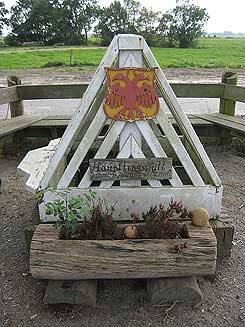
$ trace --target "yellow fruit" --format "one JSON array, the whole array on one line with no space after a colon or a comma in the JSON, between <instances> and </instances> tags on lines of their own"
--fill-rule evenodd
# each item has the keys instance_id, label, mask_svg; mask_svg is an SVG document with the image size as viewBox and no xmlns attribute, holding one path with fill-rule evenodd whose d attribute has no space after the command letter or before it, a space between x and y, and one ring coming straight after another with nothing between
<instances>
[{"instance_id":1,"label":"yellow fruit","mask_svg":"<svg viewBox=\"0 0 245 327\"><path fill-rule=\"evenodd\" d=\"M137 227L133 225L128 225L124 230L124 237L127 239L133 239L137 237Z\"/></svg>"},{"instance_id":2,"label":"yellow fruit","mask_svg":"<svg viewBox=\"0 0 245 327\"><path fill-rule=\"evenodd\" d=\"M195 208L192 212L192 219L191 217L192 223L193 225L201 227L206 225L208 223L209 219L209 215L207 210L203 208Z\"/></svg>"}]
</instances>

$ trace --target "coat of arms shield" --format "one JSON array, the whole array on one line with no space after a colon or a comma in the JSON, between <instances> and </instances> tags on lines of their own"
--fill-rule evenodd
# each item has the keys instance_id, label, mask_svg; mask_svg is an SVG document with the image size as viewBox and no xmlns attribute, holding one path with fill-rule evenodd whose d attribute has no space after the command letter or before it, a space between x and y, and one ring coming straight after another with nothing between
<instances>
[{"instance_id":1,"label":"coat of arms shield","mask_svg":"<svg viewBox=\"0 0 245 327\"><path fill-rule=\"evenodd\" d=\"M138 68L133 68L126 67L122 68L105 68L107 77L108 86L103 107L104 111L108 118L114 120L133 121L137 120L150 119L155 117L159 110L159 101L156 90L156 69Z\"/></svg>"}]
</instances>

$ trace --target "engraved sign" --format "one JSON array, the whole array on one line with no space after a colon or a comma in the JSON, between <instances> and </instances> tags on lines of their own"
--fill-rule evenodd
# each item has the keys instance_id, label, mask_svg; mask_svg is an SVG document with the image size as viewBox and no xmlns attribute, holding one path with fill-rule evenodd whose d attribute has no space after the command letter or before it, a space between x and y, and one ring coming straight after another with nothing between
<instances>
[{"instance_id":1,"label":"engraved sign","mask_svg":"<svg viewBox=\"0 0 245 327\"><path fill-rule=\"evenodd\" d=\"M136 159L132 158L128 159L89 159L90 169L90 178L93 182L93 180L130 180L128 179L136 180L159 179L172 179L172 158L161 158L141 159Z\"/></svg>"}]
</instances>

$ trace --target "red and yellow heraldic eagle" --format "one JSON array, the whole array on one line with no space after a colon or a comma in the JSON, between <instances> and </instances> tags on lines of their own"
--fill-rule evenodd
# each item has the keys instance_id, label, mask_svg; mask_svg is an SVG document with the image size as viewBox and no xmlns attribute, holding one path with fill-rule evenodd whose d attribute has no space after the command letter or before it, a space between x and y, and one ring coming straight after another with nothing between
<instances>
[{"instance_id":1,"label":"red and yellow heraldic eagle","mask_svg":"<svg viewBox=\"0 0 245 327\"><path fill-rule=\"evenodd\" d=\"M105 113L110 119L117 120L130 121L141 120L155 117L159 110L159 101L156 90L156 69L138 68L129 68L105 68L107 77L108 86L103 107Z\"/></svg>"}]
</instances>

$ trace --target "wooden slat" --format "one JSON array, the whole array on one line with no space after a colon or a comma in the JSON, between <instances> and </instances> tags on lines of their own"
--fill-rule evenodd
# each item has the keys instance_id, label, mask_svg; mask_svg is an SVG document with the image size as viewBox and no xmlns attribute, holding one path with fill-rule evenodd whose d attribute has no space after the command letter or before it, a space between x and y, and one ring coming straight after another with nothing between
<instances>
[{"instance_id":1,"label":"wooden slat","mask_svg":"<svg viewBox=\"0 0 245 327\"><path fill-rule=\"evenodd\" d=\"M179 137L175 131L166 114L165 114L163 105L161 105L159 111L159 112L156 118L169 142L183 166L190 179L195 186L203 186L204 184L203 180L202 179L193 162L184 146Z\"/></svg>"},{"instance_id":2,"label":"wooden slat","mask_svg":"<svg viewBox=\"0 0 245 327\"><path fill-rule=\"evenodd\" d=\"M12 86L12 87L1 88L0 91L0 105L8 103L15 102L21 100L21 99L17 92L17 88L16 86Z\"/></svg>"},{"instance_id":3,"label":"wooden slat","mask_svg":"<svg viewBox=\"0 0 245 327\"><path fill-rule=\"evenodd\" d=\"M208 173L210 180L213 184L217 186L221 186L221 182L214 168L212 163L209 158L201 143L192 126L186 115L180 106L176 97L172 89L166 79L159 65L146 42L145 43L143 52L144 54L144 58L146 62L147 66L154 67L158 67L157 74L157 85L161 96L163 97L180 128L190 145L198 159L199 163L203 166L204 174Z\"/></svg>"},{"instance_id":4,"label":"wooden slat","mask_svg":"<svg viewBox=\"0 0 245 327\"><path fill-rule=\"evenodd\" d=\"M245 135L245 120L241 119L239 121L239 118L225 115L221 114L204 114L198 115L200 114L196 115L196 116L206 120L213 123L213 124L224 127L224 128L238 132L242 134L243 135Z\"/></svg>"},{"instance_id":5,"label":"wooden slat","mask_svg":"<svg viewBox=\"0 0 245 327\"><path fill-rule=\"evenodd\" d=\"M105 78L105 74L104 67L113 65L113 64L117 57L118 53L118 38L119 37L115 36L110 46L107 50L95 74L80 103L79 108L74 115L63 136L59 146L53 158L52 159L44 177L41 184L41 188L46 188L50 183L57 170L62 159L69 151L76 136L79 130L79 128L89 110L97 95Z\"/></svg>"},{"instance_id":6,"label":"wooden slat","mask_svg":"<svg viewBox=\"0 0 245 327\"><path fill-rule=\"evenodd\" d=\"M102 143L95 156L94 155L94 159L102 159L107 157L113 146L117 140L117 139L124 127L126 123L122 121L117 121L112 124L112 126L108 132ZM86 188L90 186L91 185L90 174L90 168L88 168L81 181L79 184L80 189L81 188Z\"/></svg>"},{"instance_id":7,"label":"wooden slat","mask_svg":"<svg viewBox=\"0 0 245 327\"><path fill-rule=\"evenodd\" d=\"M167 157L167 156L160 143L149 125L146 121L137 121L136 123L144 138L155 157ZM179 177L174 168L172 168L172 178L168 181L172 184L171 185L176 187L179 186L183 186L183 185Z\"/></svg>"},{"instance_id":8,"label":"wooden slat","mask_svg":"<svg viewBox=\"0 0 245 327\"><path fill-rule=\"evenodd\" d=\"M32 276L39 279L73 280L88 279L110 279L133 278L153 278L183 276L192 276L209 275L214 273L216 264L216 239L210 225L202 228L195 227L187 223L189 228L190 238L187 239L188 247L184 249L180 254L175 251L175 245L184 242L180 239L148 240L94 240L76 241L59 240L56 229L51 225L39 225L36 230L32 239L30 255L31 259L30 265Z\"/></svg>"},{"instance_id":9,"label":"wooden slat","mask_svg":"<svg viewBox=\"0 0 245 327\"><path fill-rule=\"evenodd\" d=\"M75 84L54 84L44 85L46 84L38 85L22 85L17 87L20 97L24 100L50 99L66 99L81 98L85 92L88 87L89 83L83 82L85 83Z\"/></svg>"},{"instance_id":10,"label":"wooden slat","mask_svg":"<svg viewBox=\"0 0 245 327\"><path fill-rule=\"evenodd\" d=\"M51 84L25 85L21 85L17 86L19 97L16 101L20 99L25 100L50 99L74 99L81 98L83 94L86 90L89 84L86 82L81 83ZM210 83L206 84L198 83L169 83L177 97L188 98L219 98L224 96L224 84L214 84ZM244 95L244 87L238 87L232 87L232 89L228 89L226 93L226 97L238 101L245 102ZM0 103L1 101L1 95L0 97ZM3 102L8 103L9 101Z\"/></svg>"},{"instance_id":11,"label":"wooden slat","mask_svg":"<svg viewBox=\"0 0 245 327\"><path fill-rule=\"evenodd\" d=\"M129 158L131 154L133 158L145 158L145 156L138 144L132 135L130 135L127 140L122 147L118 155L117 154L117 158ZM113 183L113 181L102 181L100 185L100 188L108 188L112 187ZM159 181L155 180L148 180L148 184L149 183L151 187L162 187L162 185Z\"/></svg>"},{"instance_id":12,"label":"wooden slat","mask_svg":"<svg viewBox=\"0 0 245 327\"><path fill-rule=\"evenodd\" d=\"M222 84L217 84L211 83L206 84L198 83L199 84L193 83L169 83L177 97L188 98L219 98L223 96L224 89L224 85Z\"/></svg>"},{"instance_id":13,"label":"wooden slat","mask_svg":"<svg viewBox=\"0 0 245 327\"><path fill-rule=\"evenodd\" d=\"M46 117L35 116L31 116L25 115L23 116L15 117L10 119L4 120L0 120L0 137L6 136L7 135L24 129L30 126L39 121L43 120Z\"/></svg>"},{"instance_id":14,"label":"wooden slat","mask_svg":"<svg viewBox=\"0 0 245 327\"><path fill-rule=\"evenodd\" d=\"M118 153L117 158L129 158L131 154L131 146L132 138L130 135L128 138L121 148L120 152ZM102 181L100 184L100 188L108 188L112 187L114 181L113 180L111 181Z\"/></svg>"},{"instance_id":15,"label":"wooden slat","mask_svg":"<svg viewBox=\"0 0 245 327\"><path fill-rule=\"evenodd\" d=\"M76 173L83 160L93 143L96 137L97 137L101 130L106 120L106 117L102 107L100 107L94 119L89 127L86 132L84 136L76 150L67 166L58 184L58 188L66 188L69 186L72 179Z\"/></svg>"},{"instance_id":16,"label":"wooden slat","mask_svg":"<svg viewBox=\"0 0 245 327\"><path fill-rule=\"evenodd\" d=\"M134 137L133 136L131 141L132 151L132 157L135 158L145 158L145 156ZM162 186L159 180L147 180L150 186L154 188L157 187L162 187Z\"/></svg>"}]
</instances>

